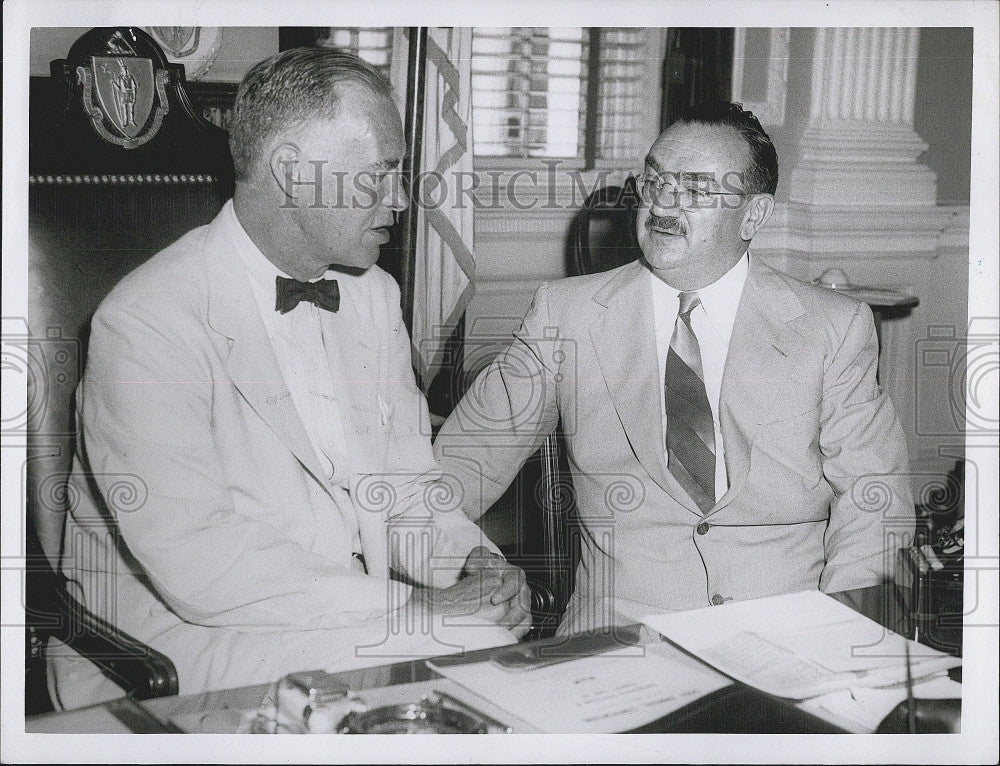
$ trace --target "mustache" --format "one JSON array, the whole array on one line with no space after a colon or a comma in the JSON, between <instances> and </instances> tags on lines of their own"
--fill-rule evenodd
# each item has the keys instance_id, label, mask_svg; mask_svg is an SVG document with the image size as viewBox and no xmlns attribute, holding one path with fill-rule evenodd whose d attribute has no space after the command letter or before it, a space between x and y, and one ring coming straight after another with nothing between
<instances>
[{"instance_id":1,"label":"mustache","mask_svg":"<svg viewBox=\"0 0 1000 766\"><path fill-rule=\"evenodd\" d=\"M680 234L686 234L686 228L683 221L677 216L661 216L650 212L645 224L647 229L654 228L668 230L672 230Z\"/></svg>"}]
</instances>

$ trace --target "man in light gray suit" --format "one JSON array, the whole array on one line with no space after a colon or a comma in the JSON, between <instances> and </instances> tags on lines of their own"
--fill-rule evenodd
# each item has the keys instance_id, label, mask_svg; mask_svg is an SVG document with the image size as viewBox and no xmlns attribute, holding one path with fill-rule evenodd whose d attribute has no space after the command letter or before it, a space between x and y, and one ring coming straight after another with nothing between
<instances>
[{"instance_id":1,"label":"man in light gray suit","mask_svg":"<svg viewBox=\"0 0 1000 766\"><path fill-rule=\"evenodd\" d=\"M659 136L646 157L636 231L643 258L616 270L543 284L510 347L483 372L437 436L434 450L465 488L465 513L476 519L501 495L527 457L560 422L565 435L582 535L582 549L575 588L560 629L564 632L638 621L646 614L687 609L807 589L836 593L878 585L891 577L894 555L912 529L914 510L908 486L906 444L893 406L876 382L878 345L870 309L863 303L779 273L748 252L751 241L772 214L778 167L774 147L756 119L738 105L722 102L694 106Z\"/></svg>"},{"instance_id":2,"label":"man in light gray suit","mask_svg":"<svg viewBox=\"0 0 1000 766\"><path fill-rule=\"evenodd\" d=\"M191 232L126 277L102 303L93 320L86 371L77 394L80 442L74 462L62 563L70 588L89 609L168 656L176 665L182 694L273 680L289 671L358 667L515 641L530 626L523 572L507 563L462 513L441 505L448 494L431 451L427 406L415 384L396 283L375 264L394 216L408 201L391 177L405 151L400 119L383 76L356 57L327 48L288 50L253 67L239 87L230 134L236 174L236 192L212 223ZM70 707L120 694L84 660L52 650L58 700Z\"/></svg>"}]
</instances>

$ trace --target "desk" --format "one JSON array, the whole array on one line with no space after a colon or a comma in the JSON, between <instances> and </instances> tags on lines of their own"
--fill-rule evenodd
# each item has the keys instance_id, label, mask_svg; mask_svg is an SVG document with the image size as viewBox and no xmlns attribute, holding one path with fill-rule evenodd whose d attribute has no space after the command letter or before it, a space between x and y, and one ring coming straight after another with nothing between
<instances>
[{"instance_id":1,"label":"desk","mask_svg":"<svg viewBox=\"0 0 1000 766\"><path fill-rule=\"evenodd\" d=\"M175 717L212 711L240 711L258 707L270 689L269 685L252 686L176 697L165 697L140 702L124 699L69 712L44 714L26 719L26 733L164 733L177 732L168 722ZM839 733L843 730L795 707L791 703L736 683L700 699L652 723L633 730L637 733ZM897 587L887 584L832 595L848 606L899 633L909 635L906 610ZM424 659L341 672L338 677L358 692L398 685L441 679L440 675L426 665ZM487 659L503 649L486 649L468 653L469 660Z\"/></svg>"},{"instance_id":2,"label":"desk","mask_svg":"<svg viewBox=\"0 0 1000 766\"><path fill-rule=\"evenodd\" d=\"M257 708L271 689L270 684L176 697L166 697L140 702L122 699L80 710L36 716L26 720L26 733L178 733L169 721L179 716L215 712L215 719L225 719L224 711L233 711L234 728L237 721L236 711ZM841 733L841 729L797 708L788 702L737 683L712 693L652 723L634 729L631 733ZM441 679L438 673L426 666L424 659L338 673L338 677L357 691ZM469 660L487 659L502 649L487 649L468 653ZM638 631L639 625L628 628ZM485 711L495 716L497 711Z\"/></svg>"}]
</instances>

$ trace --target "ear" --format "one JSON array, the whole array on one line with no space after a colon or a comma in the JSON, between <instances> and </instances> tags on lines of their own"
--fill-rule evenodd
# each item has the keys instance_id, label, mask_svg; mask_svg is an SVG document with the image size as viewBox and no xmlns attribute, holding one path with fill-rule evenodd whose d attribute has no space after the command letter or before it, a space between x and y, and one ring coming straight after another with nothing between
<instances>
[{"instance_id":1,"label":"ear","mask_svg":"<svg viewBox=\"0 0 1000 766\"><path fill-rule=\"evenodd\" d=\"M774 195L763 193L752 195L748 207L741 224L740 231L741 239L749 242L764 225L771 215L774 207Z\"/></svg>"},{"instance_id":2,"label":"ear","mask_svg":"<svg viewBox=\"0 0 1000 766\"><path fill-rule=\"evenodd\" d=\"M295 189L301 182L301 151L295 143L285 141L278 144L273 148L269 158L269 168L272 179L282 191L286 198L290 200L295 199Z\"/></svg>"}]
</instances>

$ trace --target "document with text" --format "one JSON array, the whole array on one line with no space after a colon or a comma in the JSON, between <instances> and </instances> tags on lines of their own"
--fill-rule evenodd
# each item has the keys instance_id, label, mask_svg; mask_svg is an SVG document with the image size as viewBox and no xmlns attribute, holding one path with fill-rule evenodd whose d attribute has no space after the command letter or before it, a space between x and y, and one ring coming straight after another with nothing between
<instances>
[{"instance_id":1,"label":"document with text","mask_svg":"<svg viewBox=\"0 0 1000 766\"><path fill-rule=\"evenodd\" d=\"M820 591L806 591L663 615L649 615L642 622L682 648L734 678L778 697L804 699L839 690L857 687L880 687L906 682L906 646L908 642L913 678L923 678L961 664L961 660L903 638Z\"/></svg>"},{"instance_id":2,"label":"document with text","mask_svg":"<svg viewBox=\"0 0 1000 766\"><path fill-rule=\"evenodd\" d=\"M531 669L509 669L491 661L468 664L438 664L429 660L429 666L456 683L546 733L611 733L627 731L656 720L708 694L731 684L730 680L665 643L629 646L603 653Z\"/></svg>"}]
</instances>

